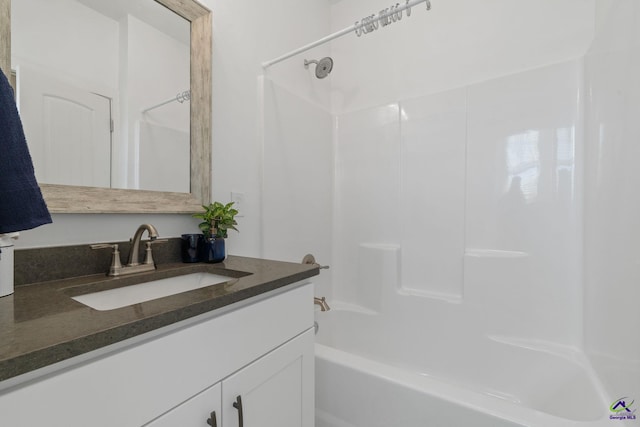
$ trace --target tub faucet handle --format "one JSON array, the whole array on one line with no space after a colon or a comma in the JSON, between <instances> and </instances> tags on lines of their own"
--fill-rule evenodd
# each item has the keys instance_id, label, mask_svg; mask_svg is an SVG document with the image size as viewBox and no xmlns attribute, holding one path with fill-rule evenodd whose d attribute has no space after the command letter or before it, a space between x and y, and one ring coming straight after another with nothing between
<instances>
[{"instance_id":1,"label":"tub faucet handle","mask_svg":"<svg viewBox=\"0 0 640 427\"><path fill-rule=\"evenodd\" d=\"M326 301L325 297L314 297L314 304L320 306L320 311L328 311L331 309L330 308Z\"/></svg>"},{"instance_id":2,"label":"tub faucet handle","mask_svg":"<svg viewBox=\"0 0 640 427\"><path fill-rule=\"evenodd\" d=\"M318 266L319 269L328 269L331 267L327 265L326 266L322 266L317 263L314 256L312 254L308 254L303 257L302 264L305 264Z\"/></svg>"}]
</instances>

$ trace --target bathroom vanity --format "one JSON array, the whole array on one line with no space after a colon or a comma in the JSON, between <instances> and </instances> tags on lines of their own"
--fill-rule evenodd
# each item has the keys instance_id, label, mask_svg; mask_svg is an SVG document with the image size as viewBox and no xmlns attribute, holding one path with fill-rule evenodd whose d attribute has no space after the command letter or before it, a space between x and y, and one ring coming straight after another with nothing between
<instances>
[{"instance_id":1,"label":"bathroom vanity","mask_svg":"<svg viewBox=\"0 0 640 427\"><path fill-rule=\"evenodd\" d=\"M307 280L318 273L318 267L230 256L223 264L172 265L159 267L156 276L162 277L206 271L230 276L227 282L121 308L103 311L95 310L72 299L75 294L124 283L121 279L106 279L102 276L68 279L17 287L15 295L0 300L0 376L0 410L3 424L15 427L41 425L67 427L82 426L136 426L171 427L179 426L288 427L313 426L313 382L313 285ZM34 313L24 312L38 304L47 304ZM13 316L6 315L11 304Z\"/></svg>"}]
</instances>

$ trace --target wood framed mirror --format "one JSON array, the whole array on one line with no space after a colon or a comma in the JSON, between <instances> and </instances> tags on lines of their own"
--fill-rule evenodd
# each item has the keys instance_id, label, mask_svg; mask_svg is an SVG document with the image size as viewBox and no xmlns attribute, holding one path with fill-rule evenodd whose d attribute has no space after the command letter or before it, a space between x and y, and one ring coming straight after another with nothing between
<instances>
[{"instance_id":1,"label":"wood framed mirror","mask_svg":"<svg viewBox=\"0 0 640 427\"><path fill-rule=\"evenodd\" d=\"M195 0L149 0L159 3L190 22L190 88L191 92L190 109L190 193L182 193L60 185L40 184L44 196L50 211L54 213L188 213L199 211L202 205L210 203L211 191L211 101L212 97L211 82L212 30L211 12ZM11 72L11 0L0 0L0 66L8 77Z\"/></svg>"}]
</instances>

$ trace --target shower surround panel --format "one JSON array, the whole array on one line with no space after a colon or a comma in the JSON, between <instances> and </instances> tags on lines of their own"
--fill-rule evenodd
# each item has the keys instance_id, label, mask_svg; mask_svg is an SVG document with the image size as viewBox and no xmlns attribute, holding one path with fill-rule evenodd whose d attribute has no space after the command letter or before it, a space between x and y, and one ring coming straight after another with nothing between
<instances>
[{"instance_id":1,"label":"shower surround panel","mask_svg":"<svg viewBox=\"0 0 640 427\"><path fill-rule=\"evenodd\" d=\"M573 345L580 345L581 277L580 268L581 184L577 177L582 148L576 143L581 127L581 109L578 102L582 83L582 61L575 60L462 88L337 116L335 217L343 219L334 223L334 298L366 310L401 315L412 324L435 323L459 337L469 336L469 323L481 329L476 332ZM411 300L410 308L394 307L394 300ZM438 313L460 313L444 323ZM386 269L383 275L369 273L375 264Z\"/></svg>"}]
</instances>

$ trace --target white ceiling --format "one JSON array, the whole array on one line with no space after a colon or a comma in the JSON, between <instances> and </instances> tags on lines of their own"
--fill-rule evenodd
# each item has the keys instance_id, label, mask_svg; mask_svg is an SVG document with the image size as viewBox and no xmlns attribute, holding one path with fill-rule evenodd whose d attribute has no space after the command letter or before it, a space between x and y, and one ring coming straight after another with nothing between
<instances>
[{"instance_id":1,"label":"white ceiling","mask_svg":"<svg viewBox=\"0 0 640 427\"><path fill-rule=\"evenodd\" d=\"M190 42L190 24L189 22L153 0L76 0L80 3L96 11L117 21L129 14L169 35L174 38L188 45Z\"/></svg>"}]
</instances>

